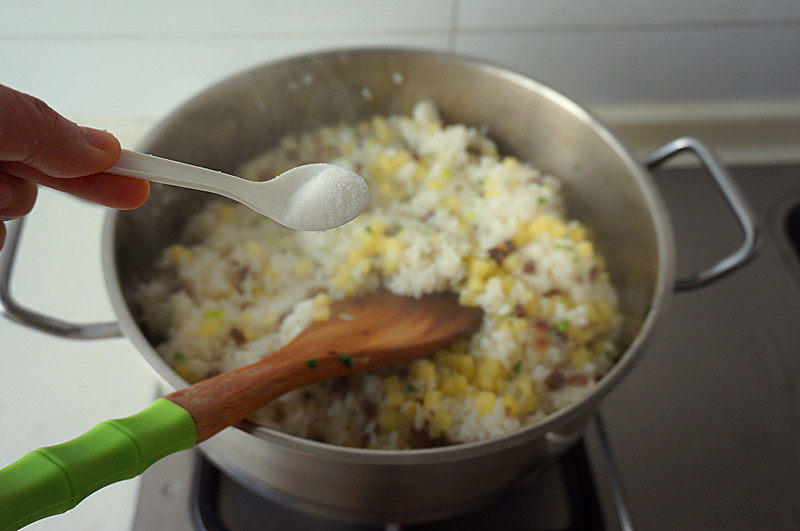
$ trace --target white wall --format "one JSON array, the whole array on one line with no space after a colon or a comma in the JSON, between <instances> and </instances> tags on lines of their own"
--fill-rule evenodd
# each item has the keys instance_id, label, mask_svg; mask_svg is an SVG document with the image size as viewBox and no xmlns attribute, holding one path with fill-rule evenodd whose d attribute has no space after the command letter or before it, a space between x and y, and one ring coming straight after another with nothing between
<instances>
[{"instance_id":1,"label":"white wall","mask_svg":"<svg viewBox=\"0 0 800 531\"><path fill-rule=\"evenodd\" d=\"M211 82L258 63L314 49L346 46L395 45L445 49L480 56L525 72L587 105L744 100L783 100L800 98L800 3L796 0L749 1L735 0L499 0L359 0L347 2L326 0L275 1L145 0L123 3L98 0L69 1L3 0L0 39L0 82L40 95L61 111L80 115L103 114L159 116Z\"/></svg>"}]
</instances>

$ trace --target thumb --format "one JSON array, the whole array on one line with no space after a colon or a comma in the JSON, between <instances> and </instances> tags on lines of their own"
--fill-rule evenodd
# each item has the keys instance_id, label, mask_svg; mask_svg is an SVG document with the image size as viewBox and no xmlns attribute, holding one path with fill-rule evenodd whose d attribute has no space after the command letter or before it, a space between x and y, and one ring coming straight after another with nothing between
<instances>
[{"instance_id":1,"label":"thumb","mask_svg":"<svg viewBox=\"0 0 800 531\"><path fill-rule=\"evenodd\" d=\"M120 155L120 145L116 138L109 133L95 129L79 126L59 114L39 99L0 85L0 161L21 162L51 176L66 178L90 175L104 170L115 164Z\"/></svg>"}]
</instances>

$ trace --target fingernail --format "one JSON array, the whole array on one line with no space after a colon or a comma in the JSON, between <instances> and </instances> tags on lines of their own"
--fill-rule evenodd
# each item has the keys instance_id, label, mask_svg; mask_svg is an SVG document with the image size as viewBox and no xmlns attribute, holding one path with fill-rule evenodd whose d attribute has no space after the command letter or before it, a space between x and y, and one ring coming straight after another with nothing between
<instances>
[{"instance_id":1,"label":"fingernail","mask_svg":"<svg viewBox=\"0 0 800 531\"><path fill-rule=\"evenodd\" d=\"M7 208L12 202L14 198L14 194L12 188L4 183L0 183L0 210Z\"/></svg>"},{"instance_id":2,"label":"fingernail","mask_svg":"<svg viewBox=\"0 0 800 531\"><path fill-rule=\"evenodd\" d=\"M95 148L105 151L112 151L118 148L119 144L116 138L109 132L88 127L80 127L87 141Z\"/></svg>"}]
</instances>

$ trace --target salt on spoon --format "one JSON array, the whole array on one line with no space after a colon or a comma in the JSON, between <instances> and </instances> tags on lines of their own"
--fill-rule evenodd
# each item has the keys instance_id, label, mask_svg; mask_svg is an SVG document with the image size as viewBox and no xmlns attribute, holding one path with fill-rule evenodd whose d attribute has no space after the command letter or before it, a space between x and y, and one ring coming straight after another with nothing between
<instances>
[{"instance_id":1,"label":"salt on spoon","mask_svg":"<svg viewBox=\"0 0 800 531\"><path fill-rule=\"evenodd\" d=\"M309 231L327 230L344 224L358 216L366 206L369 198L369 190L364 179L351 170L330 164L320 163L302 165L291 169L267 181L251 181L213 170L123 149L121 156L116 165L105 171L108 173L144 179L153 182L210 192L227 197L241 203L291 229Z\"/></svg>"},{"instance_id":2,"label":"salt on spoon","mask_svg":"<svg viewBox=\"0 0 800 531\"><path fill-rule=\"evenodd\" d=\"M317 227L336 227L357 217L365 207L369 198L369 191L363 179L357 174L345 168L327 164L314 164L315 175L296 190L289 198L283 224L298 230L324 230Z\"/></svg>"}]
</instances>

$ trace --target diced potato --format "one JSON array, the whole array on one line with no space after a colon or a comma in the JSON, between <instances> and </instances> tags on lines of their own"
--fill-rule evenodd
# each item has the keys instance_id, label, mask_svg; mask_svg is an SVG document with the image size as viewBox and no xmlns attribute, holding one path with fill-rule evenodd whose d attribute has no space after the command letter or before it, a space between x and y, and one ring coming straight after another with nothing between
<instances>
[{"instance_id":1,"label":"diced potato","mask_svg":"<svg viewBox=\"0 0 800 531\"><path fill-rule=\"evenodd\" d=\"M296 266L296 270L299 275L306 275L312 271L313 267L313 260L305 258L298 261Z\"/></svg>"},{"instance_id":2,"label":"diced potato","mask_svg":"<svg viewBox=\"0 0 800 531\"><path fill-rule=\"evenodd\" d=\"M516 334L520 334L526 331L528 324L527 320L523 318L512 318L510 321L511 331Z\"/></svg>"},{"instance_id":3,"label":"diced potato","mask_svg":"<svg viewBox=\"0 0 800 531\"><path fill-rule=\"evenodd\" d=\"M501 279L501 284L505 293L508 294L516 283L516 279L510 274L504 274Z\"/></svg>"},{"instance_id":4,"label":"diced potato","mask_svg":"<svg viewBox=\"0 0 800 531\"><path fill-rule=\"evenodd\" d=\"M406 400L401 406L399 411L400 421L403 426L410 425L414 420L418 406L416 402L412 400Z\"/></svg>"},{"instance_id":5,"label":"diced potato","mask_svg":"<svg viewBox=\"0 0 800 531\"><path fill-rule=\"evenodd\" d=\"M485 358L479 365L477 372L476 380L480 388L487 391L493 391L497 389L499 385L499 381L504 377L504 370L500 361L493 358Z\"/></svg>"},{"instance_id":6,"label":"diced potato","mask_svg":"<svg viewBox=\"0 0 800 531\"><path fill-rule=\"evenodd\" d=\"M390 407L380 409L376 419L377 424L383 429L388 431L397 430L400 426L400 417L399 412L396 408Z\"/></svg>"},{"instance_id":7,"label":"diced potato","mask_svg":"<svg viewBox=\"0 0 800 531\"><path fill-rule=\"evenodd\" d=\"M331 311L330 307L320 307L318 308L312 308L312 319L315 321L326 321L330 319L331 315Z\"/></svg>"},{"instance_id":8,"label":"diced potato","mask_svg":"<svg viewBox=\"0 0 800 531\"><path fill-rule=\"evenodd\" d=\"M459 304L465 306L476 306L477 294L471 291L465 290L459 293Z\"/></svg>"},{"instance_id":9,"label":"diced potato","mask_svg":"<svg viewBox=\"0 0 800 531\"><path fill-rule=\"evenodd\" d=\"M519 403L509 394L503 395L503 404L504 402L506 416L511 417L516 417L520 410Z\"/></svg>"},{"instance_id":10,"label":"diced potato","mask_svg":"<svg viewBox=\"0 0 800 531\"><path fill-rule=\"evenodd\" d=\"M275 311L269 310L264 314L263 319L263 323L266 327L270 328L277 324L278 317Z\"/></svg>"},{"instance_id":11,"label":"diced potato","mask_svg":"<svg viewBox=\"0 0 800 531\"><path fill-rule=\"evenodd\" d=\"M437 177L432 179L428 182L428 187L433 190L438 191L442 190L445 186L447 184L445 180L441 178Z\"/></svg>"},{"instance_id":12,"label":"diced potato","mask_svg":"<svg viewBox=\"0 0 800 531\"><path fill-rule=\"evenodd\" d=\"M333 285L338 288L339 288L348 293L355 288L354 282L349 272L345 269L341 269L336 275L333 280Z\"/></svg>"},{"instance_id":13,"label":"diced potato","mask_svg":"<svg viewBox=\"0 0 800 531\"><path fill-rule=\"evenodd\" d=\"M513 253L507 257L503 262L503 266L507 269L511 271L516 271L520 269L522 265L522 261L520 257L517 253Z\"/></svg>"},{"instance_id":14,"label":"diced potato","mask_svg":"<svg viewBox=\"0 0 800 531\"><path fill-rule=\"evenodd\" d=\"M348 249L346 261L350 264L353 264L365 256L364 248L359 246L355 246Z\"/></svg>"},{"instance_id":15,"label":"diced potato","mask_svg":"<svg viewBox=\"0 0 800 531\"><path fill-rule=\"evenodd\" d=\"M474 221L477 215L475 211L473 210L468 210L463 212L461 216L461 221L468 225Z\"/></svg>"},{"instance_id":16,"label":"diced potato","mask_svg":"<svg viewBox=\"0 0 800 531\"><path fill-rule=\"evenodd\" d=\"M374 220L369 223L369 226L373 235L378 236L383 235L385 231L386 227L386 223L382 220Z\"/></svg>"},{"instance_id":17,"label":"diced potato","mask_svg":"<svg viewBox=\"0 0 800 531\"><path fill-rule=\"evenodd\" d=\"M393 391L399 391L402 389L402 385L398 376L397 375L393 375L388 377L383 380L383 384L387 394Z\"/></svg>"},{"instance_id":18,"label":"diced potato","mask_svg":"<svg viewBox=\"0 0 800 531\"><path fill-rule=\"evenodd\" d=\"M390 406L399 406L403 404L405 400L405 396L401 391L397 390L393 390L386 394L386 404Z\"/></svg>"},{"instance_id":19,"label":"diced potato","mask_svg":"<svg viewBox=\"0 0 800 531\"><path fill-rule=\"evenodd\" d=\"M197 333L202 336L206 336L206 337L215 335L219 330L221 326L221 320L214 318L204 318L199 322L197 329Z\"/></svg>"},{"instance_id":20,"label":"diced potato","mask_svg":"<svg viewBox=\"0 0 800 531\"><path fill-rule=\"evenodd\" d=\"M519 167L519 162L515 157L511 156L507 156L503 158L502 163L503 166L510 169L515 169Z\"/></svg>"},{"instance_id":21,"label":"diced potato","mask_svg":"<svg viewBox=\"0 0 800 531\"><path fill-rule=\"evenodd\" d=\"M463 374L457 373L444 378L441 383L441 389L447 396L457 396L466 392L468 388L468 383L466 378Z\"/></svg>"},{"instance_id":22,"label":"diced potato","mask_svg":"<svg viewBox=\"0 0 800 531\"><path fill-rule=\"evenodd\" d=\"M442 206L447 210L452 212L457 210L460 206L460 201L457 197L453 195L448 195L450 196L445 197L442 202Z\"/></svg>"},{"instance_id":23,"label":"diced potato","mask_svg":"<svg viewBox=\"0 0 800 531\"><path fill-rule=\"evenodd\" d=\"M329 306L331 301L327 294L323 293L318 293L312 300L312 305L315 307L325 307Z\"/></svg>"},{"instance_id":24,"label":"diced potato","mask_svg":"<svg viewBox=\"0 0 800 531\"><path fill-rule=\"evenodd\" d=\"M438 390L432 390L426 392L423 399L423 407L425 410L432 411L435 407L441 401L442 397L442 392Z\"/></svg>"},{"instance_id":25,"label":"diced potato","mask_svg":"<svg viewBox=\"0 0 800 531\"><path fill-rule=\"evenodd\" d=\"M494 393L486 391L482 391L477 394L476 400L476 409L479 414L488 414L493 410L496 398L496 396Z\"/></svg>"},{"instance_id":26,"label":"diced potato","mask_svg":"<svg viewBox=\"0 0 800 531\"><path fill-rule=\"evenodd\" d=\"M491 199L500 195L501 191L498 185L491 185L487 184L484 189L483 195L485 199Z\"/></svg>"},{"instance_id":27,"label":"diced potato","mask_svg":"<svg viewBox=\"0 0 800 531\"><path fill-rule=\"evenodd\" d=\"M587 239L587 232L585 228L580 225L569 228L569 237L576 243Z\"/></svg>"},{"instance_id":28,"label":"diced potato","mask_svg":"<svg viewBox=\"0 0 800 531\"><path fill-rule=\"evenodd\" d=\"M476 293L480 293L485 288L485 283L483 279L475 276L470 276L466 284L466 290Z\"/></svg>"},{"instance_id":29,"label":"diced potato","mask_svg":"<svg viewBox=\"0 0 800 531\"><path fill-rule=\"evenodd\" d=\"M329 319L331 315L330 300L326 294L321 293L312 298L312 318L316 321L325 321Z\"/></svg>"},{"instance_id":30,"label":"diced potato","mask_svg":"<svg viewBox=\"0 0 800 531\"><path fill-rule=\"evenodd\" d=\"M475 364L473 356L466 354L454 354L451 367L469 379L475 374L476 370Z\"/></svg>"},{"instance_id":31,"label":"diced potato","mask_svg":"<svg viewBox=\"0 0 800 531\"><path fill-rule=\"evenodd\" d=\"M262 246L251 240L247 240L244 245L245 251L249 254L255 257L259 257L264 254L264 250Z\"/></svg>"},{"instance_id":32,"label":"diced potato","mask_svg":"<svg viewBox=\"0 0 800 531\"><path fill-rule=\"evenodd\" d=\"M581 345L588 343L593 338L594 334L592 330L585 327L579 326L569 326L567 330L567 336L572 342L576 344Z\"/></svg>"},{"instance_id":33,"label":"diced potato","mask_svg":"<svg viewBox=\"0 0 800 531\"><path fill-rule=\"evenodd\" d=\"M429 430L430 437L438 437L451 426L453 420L450 414L443 409L436 409L430 423Z\"/></svg>"},{"instance_id":34,"label":"diced potato","mask_svg":"<svg viewBox=\"0 0 800 531\"><path fill-rule=\"evenodd\" d=\"M179 244L171 245L167 250L167 255L171 261L179 265L183 265L187 263L191 260L193 256L193 252L184 246Z\"/></svg>"},{"instance_id":35,"label":"diced potato","mask_svg":"<svg viewBox=\"0 0 800 531\"><path fill-rule=\"evenodd\" d=\"M534 295L531 299L527 301L524 305L527 315L531 316L532 315L538 315L541 310L541 306L539 301Z\"/></svg>"},{"instance_id":36,"label":"diced potato","mask_svg":"<svg viewBox=\"0 0 800 531\"><path fill-rule=\"evenodd\" d=\"M578 368L584 366L591 358L591 352L587 348L583 347L578 348L573 350L569 353L570 365Z\"/></svg>"},{"instance_id":37,"label":"diced potato","mask_svg":"<svg viewBox=\"0 0 800 531\"><path fill-rule=\"evenodd\" d=\"M530 378L524 375L517 378L514 382L513 386L516 393L519 398L520 406L520 411L524 414L528 414L533 412L538 404L538 398L533 388L533 384Z\"/></svg>"},{"instance_id":38,"label":"diced potato","mask_svg":"<svg viewBox=\"0 0 800 531\"><path fill-rule=\"evenodd\" d=\"M591 242L587 241L581 241L575 245L575 250L578 256L582 258L589 258L593 256L594 252L593 246Z\"/></svg>"},{"instance_id":39,"label":"diced potato","mask_svg":"<svg viewBox=\"0 0 800 531\"><path fill-rule=\"evenodd\" d=\"M384 245L384 252L389 253L396 254L400 254L403 249L401 242L396 238L387 238L387 239Z\"/></svg>"},{"instance_id":40,"label":"diced potato","mask_svg":"<svg viewBox=\"0 0 800 531\"><path fill-rule=\"evenodd\" d=\"M428 382L433 382L436 377L436 370L434 365L430 360L424 359L418 359L411 363L410 368L411 374L421 380Z\"/></svg>"},{"instance_id":41,"label":"diced potato","mask_svg":"<svg viewBox=\"0 0 800 531\"><path fill-rule=\"evenodd\" d=\"M468 271L471 277L482 279L484 279L491 275L495 274L497 271L497 265L492 259L476 259L469 262Z\"/></svg>"},{"instance_id":42,"label":"diced potato","mask_svg":"<svg viewBox=\"0 0 800 531\"><path fill-rule=\"evenodd\" d=\"M559 239L567 236L567 227L561 220L551 215L541 215L534 219L526 228L526 234L529 240L546 233L550 235L552 238Z\"/></svg>"}]
</instances>

